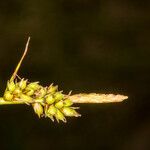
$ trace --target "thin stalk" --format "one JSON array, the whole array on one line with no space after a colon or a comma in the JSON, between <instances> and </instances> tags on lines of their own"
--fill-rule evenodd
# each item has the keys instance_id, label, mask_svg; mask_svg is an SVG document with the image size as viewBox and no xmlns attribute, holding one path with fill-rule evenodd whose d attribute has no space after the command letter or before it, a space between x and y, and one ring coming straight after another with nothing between
<instances>
[{"instance_id":1,"label":"thin stalk","mask_svg":"<svg viewBox=\"0 0 150 150\"><path fill-rule=\"evenodd\" d=\"M41 103L42 101L41 100L37 100L25 101L20 99L20 100L7 101L1 100L0 101L0 105L7 105L20 104L28 104L37 103Z\"/></svg>"},{"instance_id":2,"label":"thin stalk","mask_svg":"<svg viewBox=\"0 0 150 150\"><path fill-rule=\"evenodd\" d=\"M16 77L18 71L21 66L22 63L28 51L29 41L30 43L30 38L29 36L25 47L25 48L24 52L19 62L16 67L14 72L10 79L10 81L13 81Z\"/></svg>"},{"instance_id":3,"label":"thin stalk","mask_svg":"<svg viewBox=\"0 0 150 150\"><path fill-rule=\"evenodd\" d=\"M19 104L26 104L24 102L20 101L0 101L0 105L6 105Z\"/></svg>"},{"instance_id":4,"label":"thin stalk","mask_svg":"<svg viewBox=\"0 0 150 150\"><path fill-rule=\"evenodd\" d=\"M117 94L119 95L109 94L101 94L91 93L89 94L78 94L72 95L68 97L73 103L110 103L121 102L129 97L127 96L121 95ZM23 104L30 103L43 102L40 100L34 100L26 102L22 100L17 99L19 100L15 101L8 101L0 100L0 105L15 104Z\"/></svg>"}]
</instances>

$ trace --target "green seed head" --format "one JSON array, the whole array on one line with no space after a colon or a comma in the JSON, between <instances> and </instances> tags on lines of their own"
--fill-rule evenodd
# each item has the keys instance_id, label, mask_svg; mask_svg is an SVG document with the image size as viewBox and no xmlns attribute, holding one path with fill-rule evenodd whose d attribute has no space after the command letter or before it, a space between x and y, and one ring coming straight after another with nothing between
<instances>
[{"instance_id":1,"label":"green seed head","mask_svg":"<svg viewBox=\"0 0 150 150\"><path fill-rule=\"evenodd\" d=\"M15 81L8 81L7 84L7 89L11 92L13 92L14 91L16 86L14 82Z\"/></svg>"},{"instance_id":2,"label":"green seed head","mask_svg":"<svg viewBox=\"0 0 150 150\"><path fill-rule=\"evenodd\" d=\"M33 108L35 112L38 116L40 118L43 113L43 108L41 104L39 103L34 103L33 106Z\"/></svg>"},{"instance_id":3,"label":"green seed head","mask_svg":"<svg viewBox=\"0 0 150 150\"><path fill-rule=\"evenodd\" d=\"M11 101L13 98L13 94L9 91L5 91L4 95L4 99L7 101Z\"/></svg>"},{"instance_id":4,"label":"green seed head","mask_svg":"<svg viewBox=\"0 0 150 150\"><path fill-rule=\"evenodd\" d=\"M46 98L46 103L48 104L52 104L56 101L55 100L52 95L48 95Z\"/></svg>"},{"instance_id":5,"label":"green seed head","mask_svg":"<svg viewBox=\"0 0 150 150\"><path fill-rule=\"evenodd\" d=\"M79 114L73 109L68 107L64 107L63 109L62 107L62 111L65 116L74 117L72 116L78 117L81 115Z\"/></svg>"},{"instance_id":6,"label":"green seed head","mask_svg":"<svg viewBox=\"0 0 150 150\"><path fill-rule=\"evenodd\" d=\"M60 109L64 106L63 101L60 101L56 103L55 106L56 108Z\"/></svg>"}]
</instances>

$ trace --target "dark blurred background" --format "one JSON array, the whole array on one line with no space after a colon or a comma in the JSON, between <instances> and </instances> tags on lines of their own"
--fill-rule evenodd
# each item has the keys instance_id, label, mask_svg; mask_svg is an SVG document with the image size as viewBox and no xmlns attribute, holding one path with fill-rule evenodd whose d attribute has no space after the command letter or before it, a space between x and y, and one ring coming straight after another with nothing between
<instances>
[{"instance_id":1,"label":"dark blurred background","mask_svg":"<svg viewBox=\"0 0 150 150\"><path fill-rule=\"evenodd\" d=\"M86 92L111 93L128 95L130 98L122 103L104 104L85 104L79 105L82 118L68 118L68 123L53 123L48 119L38 119L31 107L22 105L12 106L0 106L0 149L5 150L9 149L14 150L26 150L73 149L71 150L84 149L89 150L93 149L110 150L149 150L150 146L149 142L150 132L150 62L150 1L143 0L126 0L122 1L100 0L44 0L28 0L24 1L17 0L0 1L0 87L2 96L7 81L21 56L28 36L31 36L30 50L20 70L19 75L32 81L40 81L43 86L53 82L67 93L71 90L75 93Z\"/></svg>"}]
</instances>

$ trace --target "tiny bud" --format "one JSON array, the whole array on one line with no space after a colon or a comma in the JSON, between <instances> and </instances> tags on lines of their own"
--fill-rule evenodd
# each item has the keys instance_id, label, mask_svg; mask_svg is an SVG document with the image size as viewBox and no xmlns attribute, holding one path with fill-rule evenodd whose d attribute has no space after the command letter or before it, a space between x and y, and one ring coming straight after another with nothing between
<instances>
[{"instance_id":1,"label":"tiny bud","mask_svg":"<svg viewBox=\"0 0 150 150\"><path fill-rule=\"evenodd\" d=\"M18 94L22 93L21 89L18 87L16 87L13 93L14 94Z\"/></svg>"},{"instance_id":2,"label":"tiny bud","mask_svg":"<svg viewBox=\"0 0 150 150\"><path fill-rule=\"evenodd\" d=\"M27 80L22 79L18 84L19 86L22 90L26 88L27 84Z\"/></svg>"},{"instance_id":3,"label":"tiny bud","mask_svg":"<svg viewBox=\"0 0 150 150\"><path fill-rule=\"evenodd\" d=\"M28 102L32 101L32 98L30 96L20 93L22 94L19 94L20 99L26 102Z\"/></svg>"},{"instance_id":4,"label":"tiny bud","mask_svg":"<svg viewBox=\"0 0 150 150\"><path fill-rule=\"evenodd\" d=\"M68 107L64 107L63 109L62 107L62 111L65 116L74 117L72 116L78 117L81 115L79 114L73 109Z\"/></svg>"},{"instance_id":5,"label":"tiny bud","mask_svg":"<svg viewBox=\"0 0 150 150\"><path fill-rule=\"evenodd\" d=\"M32 89L30 89L27 93L26 91L26 95L31 96L34 94L34 90Z\"/></svg>"},{"instance_id":6,"label":"tiny bud","mask_svg":"<svg viewBox=\"0 0 150 150\"><path fill-rule=\"evenodd\" d=\"M55 115L57 121L59 122L59 120L64 121L62 122L66 122L66 120L63 114L64 113L61 113L57 108L57 111Z\"/></svg>"},{"instance_id":7,"label":"tiny bud","mask_svg":"<svg viewBox=\"0 0 150 150\"><path fill-rule=\"evenodd\" d=\"M64 106L68 107L72 105L74 103L69 99L65 99L64 102Z\"/></svg>"},{"instance_id":8,"label":"tiny bud","mask_svg":"<svg viewBox=\"0 0 150 150\"><path fill-rule=\"evenodd\" d=\"M37 97L41 98L45 96L46 94L46 89L42 87L39 91L39 96Z\"/></svg>"},{"instance_id":9,"label":"tiny bud","mask_svg":"<svg viewBox=\"0 0 150 150\"><path fill-rule=\"evenodd\" d=\"M33 106L33 108L35 112L38 116L40 118L43 113L43 109L42 105L38 103L34 103Z\"/></svg>"},{"instance_id":10,"label":"tiny bud","mask_svg":"<svg viewBox=\"0 0 150 150\"><path fill-rule=\"evenodd\" d=\"M58 101L62 100L64 97L64 95L60 92L56 92L54 96L55 96L55 100Z\"/></svg>"},{"instance_id":11,"label":"tiny bud","mask_svg":"<svg viewBox=\"0 0 150 150\"><path fill-rule=\"evenodd\" d=\"M54 93L58 90L58 86L54 86L50 85L48 88L48 93Z\"/></svg>"},{"instance_id":12,"label":"tiny bud","mask_svg":"<svg viewBox=\"0 0 150 150\"><path fill-rule=\"evenodd\" d=\"M11 101L13 98L13 93L12 95L10 91L5 91L4 95L4 99L7 101Z\"/></svg>"},{"instance_id":13,"label":"tiny bud","mask_svg":"<svg viewBox=\"0 0 150 150\"><path fill-rule=\"evenodd\" d=\"M55 100L52 95L47 95L46 99L46 103L48 104L52 104L56 101Z\"/></svg>"},{"instance_id":14,"label":"tiny bud","mask_svg":"<svg viewBox=\"0 0 150 150\"><path fill-rule=\"evenodd\" d=\"M63 101L60 101L56 103L55 106L56 108L60 109L64 106Z\"/></svg>"},{"instance_id":15,"label":"tiny bud","mask_svg":"<svg viewBox=\"0 0 150 150\"><path fill-rule=\"evenodd\" d=\"M55 106L53 105L49 106L49 107L47 111L47 113L54 116L55 115L57 110Z\"/></svg>"},{"instance_id":16,"label":"tiny bud","mask_svg":"<svg viewBox=\"0 0 150 150\"><path fill-rule=\"evenodd\" d=\"M27 89L31 89L36 90L40 88L40 85L38 83L40 82L32 82L27 85Z\"/></svg>"},{"instance_id":17,"label":"tiny bud","mask_svg":"<svg viewBox=\"0 0 150 150\"><path fill-rule=\"evenodd\" d=\"M8 81L7 83L7 87L10 92L13 92L14 91L16 86L14 82L15 81L10 81L12 82Z\"/></svg>"}]
</instances>

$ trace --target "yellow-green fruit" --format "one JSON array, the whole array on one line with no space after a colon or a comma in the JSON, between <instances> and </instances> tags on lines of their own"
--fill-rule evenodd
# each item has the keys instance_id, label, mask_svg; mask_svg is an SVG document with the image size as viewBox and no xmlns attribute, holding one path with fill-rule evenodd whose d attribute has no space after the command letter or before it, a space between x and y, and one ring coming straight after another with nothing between
<instances>
[{"instance_id":1,"label":"yellow-green fruit","mask_svg":"<svg viewBox=\"0 0 150 150\"><path fill-rule=\"evenodd\" d=\"M46 89L45 88L41 88L39 92L40 93L38 97L41 98L45 96L46 94Z\"/></svg>"},{"instance_id":2,"label":"yellow-green fruit","mask_svg":"<svg viewBox=\"0 0 150 150\"><path fill-rule=\"evenodd\" d=\"M4 95L4 99L7 101L11 101L13 98L13 94L9 91L5 91Z\"/></svg>"},{"instance_id":3,"label":"yellow-green fruit","mask_svg":"<svg viewBox=\"0 0 150 150\"><path fill-rule=\"evenodd\" d=\"M52 95L48 95L46 98L46 103L48 104L52 104L56 101L55 100Z\"/></svg>"},{"instance_id":4,"label":"yellow-green fruit","mask_svg":"<svg viewBox=\"0 0 150 150\"><path fill-rule=\"evenodd\" d=\"M36 90L40 88L40 84L39 86L38 82L33 82L27 85L27 89L31 90L30 89Z\"/></svg>"},{"instance_id":5,"label":"yellow-green fruit","mask_svg":"<svg viewBox=\"0 0 150 150\"><path fill-rule=\"evenodd\" d=\"M21 93L22 94L19 94L20 99L26 102L28 102L32 101L32 98L31 97Z\"/></svg>"},{"instance_id":6,"label":"yellow-green fruit","mask_svg":"<svg viewBox=\"0 0 150 150\"><path fill-rule=\"evenodd\" d=\"M54 86L50 85L48 88L48 93L54 93L58 90L58 86Z\"/></svg>"},{"instance_id":7,"label":"yellow-green fruit","mask_svg":"<svg viewBox=\"0 0 150 150\"><path fill-rule=\"evenodd\" d=\"M68 107L72 105L74 103L69 99L65 99L64 102L64 106Z\"/></svg>"},{"instance_id":8,"label":"yellow-green fruit","mask_svg":"<svg viewBox=\"0 0 150 150\"><path fill-rule=\"evenodd\" d=\"M16 87L13 93L14 94L18 94L22 93L21 89L18 87Z\"/></svg>"},{"instance_id":9,"label":"yellow-green fruit","mask_svg":"<svg viewBox=\"0 0 150 150\"><path fill-rule=\"evenodd\" d=\"M63 99L64 97L64 95L60 92L56 92L54 96L55 96L55 98L56 102L57 102Z\"/></svg>"},{"instance_id":10,"label":"yellow-green fruit","mask_svg":"<svg viewBox=\"0 0 150 150\"><path fill-rule=\"evenodd\" d=\"M30 90L27 92L26 91L26 95L31 96L34 94L34 90L32 89Z\"/></svg>"},{"instance_id":11,"label":"yellow-green fruit","mask_svg":"<svg viewBox=\"0 0 150 150\"><path fill-rule=\"evenodd\" d=\"M64 107L63 109L62 107L62 111L65 116L73 117L73 116L77 117L81 115L79 114L73 109L68 107Z\"/></svg>"},{"instance_id":12,"label":"yellow-green fruit","mask_svg":"<svg viewBox=\"0 0 150 150\"><path fill-rule=\"evenodd\" d=\"M62 122L66 122L66 120L63 114L57 109L57 111L55 115L57 121L59 122L59 120L64 121Z\"/></svg>"},{"instance_id":13,"label":"yellow-green fruit","mask_svg":"<svg viewBox=\"0 0 150 150\"><path fill-rule=\"evenodd\" d=\"M26 88L27 84L27 80L22 79L18 84L19 86L22 90Z\"/></svg>"},{"instance_id":14,"label":"yellow-green fruit","mask_svg":"<svg viewBox=\"0 0 150 150\"><path fill-rule=\"evenodd\" d=\"M57 110L55 106L53 105L49 106L49 107L47 111L47 113L54 116L56 114Z\"/></svg>"},{"instance_id":15,"label":"yellow-green fruit","mask_svg":"<svg viewBox=\"0 0 150 150\"><path fill-rule=\"evenodd\" d=\"M61 109L64 105L63 106L63 101L60 101L56 103L55 106L56 108Z\"/></svg>"},{"instance_id":16,"label":"yellow-green fruit","mask_svg":"<svg viewBox=\"0 0 150 150\"><path fill-rule=\"evenodd\" d=\"M34 103L33 106L33 108L35 112L38 116L40 118L43 113L43 109L42 105L38 103Z\"/></svg>"},{"instance_id":17,"label":"yellow-green fruit","mask_svg":"<svg viewBox=\"0 0 150 150\"><path fill-rule=\"evenodd\" d=\"M15 81L10 81L12 82L8 81L7 84L7 89L11 92L13 92L14 91L16 86L14 82Z\"/></svg>"}]
</instances>

